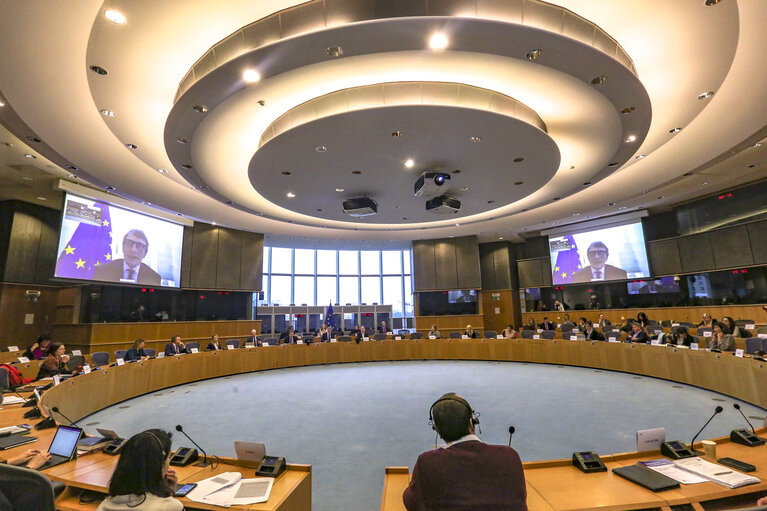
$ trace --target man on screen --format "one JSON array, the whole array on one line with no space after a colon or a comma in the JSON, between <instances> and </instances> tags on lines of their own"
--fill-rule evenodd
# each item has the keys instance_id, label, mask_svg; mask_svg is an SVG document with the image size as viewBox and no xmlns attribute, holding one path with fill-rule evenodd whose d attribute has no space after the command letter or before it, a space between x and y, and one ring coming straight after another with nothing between
<instances>
[{"instance_id":1,"label":"man on screen","mask_svg":"<svg viewBox=\"0 0 767 511\"><path fill-rule=\"evenodd\" d=\"M627 279L627 271L605 263L610 255L607 247L602 241L597 241L588 246L587 255L590 265L573 274L573 283L580 283L594 281L614 280Z\"/></svg>"},{"instance_id":2,"label":"man on screen","mask_svg":"<svg viewBox=\"0 0 767 511\"><path fill-rule=\"evenodd\" d=\"M118 259L106 264L97 266L92 277L96 280L118 282L131 282L144 285L161 285L161 276L142 261L146 257L148 250L148 240L144 232L138 229L132 229L123 237L123 259Z\"/></svg>"}]
</instances>

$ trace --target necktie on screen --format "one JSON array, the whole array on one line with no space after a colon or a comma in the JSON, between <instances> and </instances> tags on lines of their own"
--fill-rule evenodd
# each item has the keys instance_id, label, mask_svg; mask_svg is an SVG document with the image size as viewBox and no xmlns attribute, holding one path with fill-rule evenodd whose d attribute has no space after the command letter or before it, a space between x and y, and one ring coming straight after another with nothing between
<instances>
[{"instance_id":1,"label":"necktie on screen","mask_svg":"<svg viewBox=\"0 0 767 511\"><path fill-rule=\"evenodd\" d=\"M595 273L595 278L597 279L601 279L602 277L602 272L598 270Z\"/></svg>"},{"instance_id":2,"label":"necktie on screen","mask_svg":"<svg viewBox=\"0 0 767 511\"><path fill-rule=\"evenodd\" d=\"M126 278L130 280L133 280L134 278L135 272L136 271L130 268L127 270L126 271Z\"/></svg>"}]
</instances>

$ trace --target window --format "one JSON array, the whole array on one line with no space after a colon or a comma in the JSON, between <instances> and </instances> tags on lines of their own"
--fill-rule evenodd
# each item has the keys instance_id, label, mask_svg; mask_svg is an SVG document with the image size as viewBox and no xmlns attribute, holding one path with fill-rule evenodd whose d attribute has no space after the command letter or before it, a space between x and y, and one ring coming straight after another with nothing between
<instances>
[{"instance_id":1,"label":"window","mask_svg":"<svg viewBox=\"0 0 767 511\"><path fill-rule=\"evenodd\" d=\"M382 273L385 275L402 274L402 251L382 251Z\"/></svg>"},{"instance_id":2,"label":"window","mask_svg":"<svg viewBox=\"0 0 767 511\"><path fill-rule=\"evenodd\" d=\"M403 277L401 276L387 276L383 277L383 304L392 305L393 317L402 317L404 312L403 303L403 294L402 289Z\"/></svg>"},{"instance_id":3,"label":"window","mask_svg":"<svg viewBox=\"0 0 767 511\"><path fill-rule=\"evenodd\" d=\"M266 275L269 273L269 259L270 251L268 247L266 247L265 249L264 247L263 258L263 274ZM267 286L264 286L264 289L267 289Z\"/></svg>"},{"instance_id":4,"label":"window","mask_svg":"<svg viewBox=\"0 0 767 511\"><path fill-rule=\"evenodd\" d=\"M336 256L337 252L333 250L317 250L317 275L335 275L337 270L336 261Z\"/></svg>"},{"instance_id":5,"label":"window","mask_svg":"<svg viewBox=\"0 0 767 511\"><path fill-rule=\"evenodd\" d=\"M317 276L317 305L323 306L323 305L339 303L336 295L337 277L333 276L332 277L324 276Z\"/></svg>"},{"instance_id":6,"label":"window","mask_svg":"<svg viewBox=\"0 0 767 511\"><path fill-rule=\"evenodd\" d=\"M363 251L360 253L361 265L361 269L360 273L363 275L380 275L380 252L376 251Z\"/></svg>"},{"instance_id":7,"label":"window","mask_svg":"<svg viewBox=\"0 0 767 511\"><path fill-rule=\"evenodd\" d=\"M359 279L356 277L339 277L339 304L344 305L348 303L353 304L359 304Z\"/></svg>"},{"instance_id":8,"label":"window","mask_svg":"<svg viewBox=\"0 0 767 511\"><path fill-rule=\"evenodd\" d=\"M299 249L295 249L295 257L294 274L313 275L315 272L314 260L315 254L315 250Z\"/></svg>"},{"instance_id":9,"label":"window","mask_svg":"<svg viewBox=\"0 0 767 511\"><path fill-rule=\"evenodd\" d=\"M271 275L271 294L270 303L281 305L289 305L291 303L291 276L283 276Z\"/></svg>"},{"instance_id":10,"label":"window","mask_svg":"<svg viewBox=\"0 0 767 511\"><path fill-rule=\"evenodd\" d=\"M296 276L294 280L294 300L292 303L299 305L305 304L310 305L315 305L314 290L314 276Z\"/></svg>"},{"instance_id":11,"label":"window","mask_svg":"<svg viewBox=\"0 0 767 511\"><path fill-rule=\"evenodd\" d=\"M271 252L272 259L271 272L273 274L277 273L280 274L290 274L292 270L291 266L292 260L292 249L272 247Z\"/></svg>"},{"instance_id":12,"label":"window","mask_svg":"<svg viewBox=\"0 0 767 511\"><path fill-rule=\"evenodd\" d=\"M361 277L361 302L370 305L374 303L382 304L381 298L380 278L378 277Z\"/></svg>"},{"instance_id":13,"label":"window","mask_svg":"<svg viewBox=\"0 0 767 511\"><path fill-rule=\"evenodd\" d=\"M339 259L339 273L345 275L354 275L358 274L358 251L338 251Z\"/></svg>"}]
</instances>

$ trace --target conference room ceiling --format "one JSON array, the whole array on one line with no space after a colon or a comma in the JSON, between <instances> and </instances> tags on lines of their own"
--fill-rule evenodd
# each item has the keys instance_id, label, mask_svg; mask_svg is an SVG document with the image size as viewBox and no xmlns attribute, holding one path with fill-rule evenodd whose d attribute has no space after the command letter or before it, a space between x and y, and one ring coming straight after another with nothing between
<instances>
[{"instance_id":1,"label":"conference room ceiling","mask_svg":"<svg viewBox=\"0 0 767 511\"><path fill-rule=\"evenodd\" d=\"M546 3L532 0L399 0L230 1L182 0L155 2L81 0L55 3L34 0L0 3L0 123L0 195L60 208L60 193L51 190L57 178L114 190L110 193L202 221L267 234L271 243L310 246L398 246L409 240L476 234L481 241L514 240L545 228L640 209L658 209L765 177L765 135L767 72L760 60L767 51L767 4L756 0L724 0L709 7L704 0L572 0ZM451 177L437 192L461 200L458 213L436 214L425 210L426 197L414 197L413 183L424 172L443 172ZM342 212L342 200L365 196L378 203L378 215L351 218ZM107 9L125 16L123 25L107 20ZM442 48L431 48L433 35L443 35Z\"/></svg>"}]
</instances>

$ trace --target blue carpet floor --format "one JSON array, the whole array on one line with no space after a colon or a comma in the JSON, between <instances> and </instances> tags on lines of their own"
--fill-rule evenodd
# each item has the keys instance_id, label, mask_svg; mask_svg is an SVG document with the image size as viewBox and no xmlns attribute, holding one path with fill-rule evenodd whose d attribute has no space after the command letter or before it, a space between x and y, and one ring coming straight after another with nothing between
<instances>
[{"instance_id":1,"label":"blue carpet floor","mask_svg":"<svg viewBox=\"0 0 767 511\"><path fill-rule=\"evenodd\" d=\"M761 426L766 411L719 394L654 378L582 368L507 362L459 361L417 361L405 362L360 363L275 370L202 381L143 396L95 413L80 422L90 434L98 427L112 429L126 437L154 426L173 431L177 423L210 453L234 457L233 440L265 442L268 454L285 456L289 462L313 464L313 507L314 511L379 509L385 466L413 466L418 454L434 445L434 433L427 424L429 407L441 394L453 390L466 398L481 415L482 440L488 443L508 444L508 425L517 427L512 443L524 461L566 458L574 451L595 450L603 454L635 450L635 431L665 426L667 439L689 440L720 404L726 409L706 429L700 438L723 436L745 424L731 405L737 401L751 420ZM190 443L174 431L174 447Z\"/></svg>"}]
</instances>

